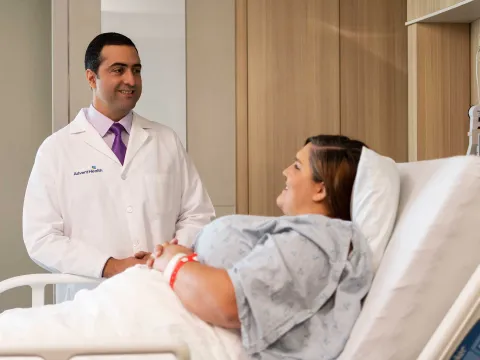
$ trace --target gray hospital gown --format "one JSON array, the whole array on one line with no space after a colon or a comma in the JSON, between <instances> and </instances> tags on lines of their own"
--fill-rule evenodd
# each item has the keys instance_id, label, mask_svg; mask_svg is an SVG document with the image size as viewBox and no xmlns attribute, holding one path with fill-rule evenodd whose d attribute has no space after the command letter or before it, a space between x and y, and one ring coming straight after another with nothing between
<instances>
[{"instance_id":1,"label":"gray hospital gown","mask_svg":"<svg viewBox=\"0 0 480 360\"><path fill-rule=\"evenodd\" d=\"M306 215L291 217L265 217L234 215L220 218L204 228L198 236L195 246L200 261L212 266L227 269L235 290L243 345L252 359L296 359L309 360L334 359L339 356L345 345L351 330L361 310L361 301L369 290L373 276L370 251L365 239L351 222L328 218L320 215ZM354 248L349 255L350 244Z\"/></svg>"}]
</instances>

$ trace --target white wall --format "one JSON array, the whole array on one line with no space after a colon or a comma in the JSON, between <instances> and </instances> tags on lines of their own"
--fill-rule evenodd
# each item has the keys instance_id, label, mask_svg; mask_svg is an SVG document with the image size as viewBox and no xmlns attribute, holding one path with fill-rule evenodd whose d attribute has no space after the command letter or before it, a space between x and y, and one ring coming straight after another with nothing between
<instances>
[{"instance_id":1,"label":"white wall","mask_svg":"<svg viewBox=\"0 0 480 360\"><path fill-rule=\"evenodd\" d=\"M87 81L84 66L84 58L86 49L91 40L101 32L100 0L69 0L68 43L69 69L69 117L71 122L82 108L89 106L93 97L92 92ZM57 0L61 2L66 0Z\"/></svg>"},{"instance_id":2,"label":"white wall","mask_svg":"<svg viewBox=\"0 0 480 360\"><path fill-rule=\"evenodd\" d=\"M188 140L189 153L195 163L211 197L218 217L235 213L236 197L235 175L236 153L236 140L235 121L236 117L235 98L235 0L187 0L187 88Z\"/></svg>"},{"instance_id":3,"label":"white wall","mask_svg":"<svg viewBox=\"0 0 480 360\"><path fill-rule=\"evenodd\" d=\"M14 276L44 271L29 259L23 240L22 231L22 211L25 189L38 146L51 132L52 127L51 62L51 52L50 1L40 0L2 0L0 12L0 46L2 54L0 58L0 66L2 73L0 92L1 121L0 142L0 281ZM0 312L6 308L30 306L30 291L26 288L19 288L0 295Z\"/></svg>"},{"instance_id":4,"label":"white wall","mask_svg":"<svg viewBox=\"0 0 480 360\"><path fill-rule=\"evenodd\" d=\"M185 48L185 0L101 0L101 32L115 31L130 37L138 48L142 65L143 93L135 109L137 113L149 119L169 126L175 130L186 147L186 71Z\"/></svg>"},{"instance_id":5,"label":"white wall","mask_svg":"<svg viewBox=\"0 0 480 360\"><path fill-rule=\"evenodd\" d=\"M101 32L100 0L52 0L52 67L56 70L53 74L52 83L53 100L52 105L52 130L56 131L64 127L75 118L81 108L88 107L92 100L92 92L87 81L84 66L84 58L86 49L91 40Z\"/></svg>"}]
</instances>

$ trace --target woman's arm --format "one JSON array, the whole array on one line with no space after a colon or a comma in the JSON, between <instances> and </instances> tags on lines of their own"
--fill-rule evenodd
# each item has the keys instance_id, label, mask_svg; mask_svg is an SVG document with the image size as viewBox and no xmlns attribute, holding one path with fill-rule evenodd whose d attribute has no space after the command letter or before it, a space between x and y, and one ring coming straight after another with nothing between
<instances>
[{"instance_id":1,"label":"woman's arm","mask_svg":"<svg viewBox=\"0 0 480 360\"><path fill-rule=\"evenodd\" d=\"M208 323L226 328L240 328L235 292L234 287L226 270L211 267L197 262L187 262L181 266L177 274L173 287L174 290L186 309ZM191 250L178 245L166 244L157 248L156 258L148 261L148 266L163 272L172 258L179 253L191 253Z\"/></svg>"},{"instance_id":2,"label":"woman's arm","mask_svg":"<svg viewBox=\"0 0 480 360\"><path fill-rule=\"evenodd\" d=\"M174 290L187 310L193 313L203 320L209 323L226 328L240 328L234 288L227 271L211 267L195 262L188 262L182 266L178 272L176 280L174 284Z\"/></svg>"}]
</instances>

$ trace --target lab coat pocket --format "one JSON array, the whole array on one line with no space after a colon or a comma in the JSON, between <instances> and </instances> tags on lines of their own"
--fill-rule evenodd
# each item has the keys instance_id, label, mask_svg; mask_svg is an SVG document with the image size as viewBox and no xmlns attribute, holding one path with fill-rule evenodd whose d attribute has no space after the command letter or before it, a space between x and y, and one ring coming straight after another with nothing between
<instances>
[{"instance_id":1,"label":"lab coat pocket","mask_svg":"<svg viewBox=\"0 0 480 360\"><path fill-rule=\"evenodd\" d=\"M146 200L155 214L163 214L171 212L174 210L174 204L178 202L175 198L177 192L176 189L176 185L172 178L172 176L167 174L158 174L150 175L151 174L144 176L145 182Z\"/></svg>"}]
</instances>

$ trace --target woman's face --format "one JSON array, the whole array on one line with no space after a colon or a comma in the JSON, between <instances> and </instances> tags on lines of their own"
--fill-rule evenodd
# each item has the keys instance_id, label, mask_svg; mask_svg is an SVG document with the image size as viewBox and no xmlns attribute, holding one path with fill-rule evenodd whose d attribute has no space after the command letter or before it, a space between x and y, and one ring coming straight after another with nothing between
<instances>
[{"instance_id":1,"label":"woman's face","mask_svg":"<svg viewBox=\"0 0 480 360\"><path fill-rule=\"evenodd\" d=\"M315 183L312 178L312 172L309 161L309 157L312 145L309 143L300 150L296 155L295 162L283 171L283 174L286 178L286 185L284 189L277 199L277 206L282 210L285 215L295 215L313 213L324 213L324 208L322 202L326 195L325 188L323 183Z\"/></svg>"}]
</instances>

